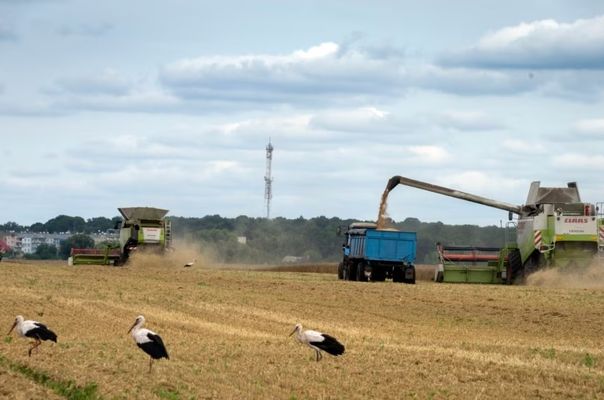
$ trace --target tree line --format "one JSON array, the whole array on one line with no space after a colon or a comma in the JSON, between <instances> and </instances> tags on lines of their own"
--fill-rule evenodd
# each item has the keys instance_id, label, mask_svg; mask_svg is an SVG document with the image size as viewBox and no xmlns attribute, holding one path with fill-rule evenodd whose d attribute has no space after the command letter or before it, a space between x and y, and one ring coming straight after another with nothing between
<instances>
[{"instance_id":1,"label":"tree line","mask_svg":"<svg viewBox=\"0 0 604 400\"><path fill-rule=\"evenodd\" d=\"M68 232L73 233L83 233L88 234L98 232L104 232L115 227L116 223L120 222L122 217L116 216L110 219L105 217L100 217L90 218L86 220L83 217L75 216L60 215L51 219L44 223L37 222L29 226L20 225L15 222L8 222L4 224L0 224L0 232L9 232L22 233L26 232L37 233L64 233Z\"/></svg>"},{"instance_id":2,"label":"tree line","mask_svg":"<svg viewBox=\"0 0 604 400\"><path fill-rule=\"evenodd\" d=\"M291 219L279 217L270 219L241 216L234 218L222 217L218 215L209 215L202 217L170 217L175 242L191 244L204 253L210 253L218 262L259 264L264 263L280 263L285 256L296 256L312 262L334 262L340 259L344 236L337 233L343 232L349 224L355 221L351 219L329 218L323 216L306 219L302 217ZM417 263L435 263L437 258L435 248L437 241L449 245L466 245L500 247L504 245L505 229L495 226L482 227L474 225L448 225L441 222L423 222L416 218L408 218L401 222L391 221L392 228L417 232ZM67 258L72 247L94 247L94 241L87 235L96 232L103 232L114 228L120 217L109 218L99 217L86 220L82 218L61 215L44 223L37 223L30 226L20 226L12 221L0 226L0 232L70 232L74 234L57 248L51 245L41 245L31 258L52 258L53 250L56 257Z\"/></svg>"}]
</instances>

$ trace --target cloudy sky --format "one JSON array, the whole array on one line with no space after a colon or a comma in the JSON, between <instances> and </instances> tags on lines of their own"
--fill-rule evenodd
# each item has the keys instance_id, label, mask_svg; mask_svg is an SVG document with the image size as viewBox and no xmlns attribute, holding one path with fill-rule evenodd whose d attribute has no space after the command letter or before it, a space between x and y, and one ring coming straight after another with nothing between
<instances>
[{"instance_id":1,"label":"cloudy sky","mask_svg":"<svg viewBox=\"0 0 604 400\"><path fill-rule=\"evenodd\" d=\"M604 201L604 2L599 0L469 1L404 1L374 0L298 1L280 0L166 1L0 0L0 222L15 221L24 224L47 220L59 214L112 217L120 206L153 206L167 208L177 216L264 216L265 147L270 137L274 146L272 216L296 217L333 216L375 220L382 191L391 175L401 175L517 204L524 202L531 181L540 180L543 186L563 186L577 180L584 201ZM390 196L389 213L396 221L412 216L428 221L498 225L505 212L405 187L397 187Z\"/></svg>"}]
</instances>

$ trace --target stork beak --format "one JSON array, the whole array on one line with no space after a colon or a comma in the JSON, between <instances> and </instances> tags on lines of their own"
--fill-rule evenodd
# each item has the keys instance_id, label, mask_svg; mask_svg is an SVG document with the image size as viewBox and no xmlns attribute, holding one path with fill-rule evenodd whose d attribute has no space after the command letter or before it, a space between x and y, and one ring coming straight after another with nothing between
<instances>
[{"instance_id":1,"label":"stork beak","mask_svg":"<svg viewBox=\"0 0 604 400\"><path fill-rule=\"evenodd\" d=\"M293 328L295 329L287 336L291 336L290 337L296 332L297 328Z\"/></svg>"},{"instance_id":2,"label":"stork beak","mask_svg":"<svg viewBox=\"0 0 604 400\"><path fill-rule=\"evenodd\" d=\"M135 321L135 322L130 328L127 333L130 333L135 326L136 326L138 321Z\"/></svg>"},{"instance_id":3,"label":"stork beak","mask_svg":"<svg viewBox=\"0 0 604 400\"><path fill-rule=\"evenodd\" d=\"M17 323L16 321L14 322L13 323L8 333L7 334L7 335L11 335L10 334L15 327L16 327Z\"/></svg>"}]
</instances>

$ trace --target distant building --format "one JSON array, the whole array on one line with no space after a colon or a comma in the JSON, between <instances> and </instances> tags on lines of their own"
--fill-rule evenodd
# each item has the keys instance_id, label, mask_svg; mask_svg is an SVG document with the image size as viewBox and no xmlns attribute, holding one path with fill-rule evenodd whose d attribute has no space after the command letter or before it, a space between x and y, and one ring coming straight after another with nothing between
<instances>
[{"instance_id":1,"label":"distant building","mask_svg":"<svg viewBox=\"0 0 604 400\"><path fill-rule=\"evenodd\" d=\"M237 239L238 243L243 244L245 245L247 242L247 237L245 236L238 236Z\"/></svg>"},{"instance_id":2,"label":"distant building","mask_svg":"<svg viewBox=\"0 0 604 400\"><path fill-rule=\"evenodd\" d=\"M21 246L21 242L22 238L16 234L12 233L13 234L5 235L4 240L9 247L16 250L20 250Z\"/></svg>"},{"instance_id":3,"label":"distant building","mask_svg":"<svg viewBox=\"0 0 604 400\"><path fill-rule=\"evenodd\" d=\"M21 234L12 234L4 236L4 240L8 246L12 248L16 252L20 252L24 254L33 254L41 244L51 245L59 248L62 241L68 238L70 235L66 233L57 234L43 233L23 233Z\"/></svg>"}]
</instances>

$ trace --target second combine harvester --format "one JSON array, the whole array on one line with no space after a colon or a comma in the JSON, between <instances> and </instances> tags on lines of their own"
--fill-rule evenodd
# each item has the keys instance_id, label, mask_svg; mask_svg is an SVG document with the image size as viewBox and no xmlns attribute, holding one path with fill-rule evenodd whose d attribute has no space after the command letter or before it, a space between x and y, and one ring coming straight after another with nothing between
<instances>
[{"instance_id":1,"label":"second combine harvester","mask_svg":"<svg viewBox=\"0 0 604 400\"><path fill-rule=\"evenodd\" d=\"M95 265L112 265L116 266L125 264L133 250L148 252L163 253L171 248L171 221L166 216L168 210L151 207L124 207L118 209L122 216L122 220L119 225L119 247L106 246L102 249L72 249L70 263L74 265L84 264Z\"/></svg>"},{"instance_id":2,"label":"second combine harvester","mask_svg":"<svg viewBox=\"0 0 604 400\"><path fill-rule=\"evenodd\" d=\"M553 267L571 269L589 265L597 254L604 252L604 226L603 203L594 204L582 202L575 182L568 183L566 187L541 187L538 181L532 182L525 205L514 205L400 176L394 176L389 180L387 188L388 193L399 184L405 185L508 211L510 222L516 214L516 242L508 243L503 249L484 249L468 247L449 247L438 245L438 251L441 262L436 280L448 282L511 283L543 267ZM482 260L481 266L475 266ZM493 255L493 250L499 251Z\"/></svg>"}]
</instances>

